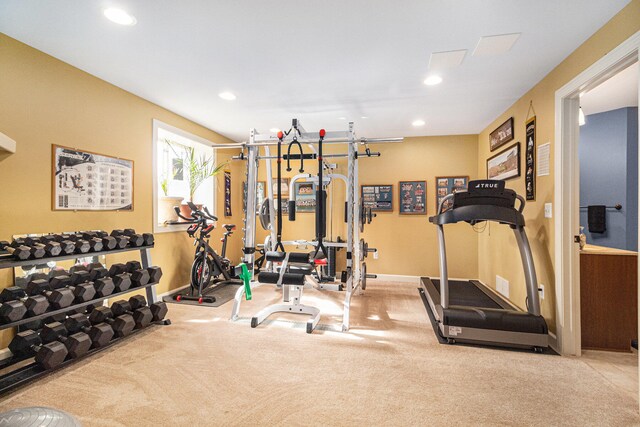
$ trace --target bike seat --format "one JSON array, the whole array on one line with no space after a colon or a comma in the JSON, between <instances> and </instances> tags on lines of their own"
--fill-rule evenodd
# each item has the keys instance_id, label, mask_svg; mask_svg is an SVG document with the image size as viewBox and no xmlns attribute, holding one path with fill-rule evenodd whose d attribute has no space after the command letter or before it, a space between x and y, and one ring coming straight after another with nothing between
<instances>
[{"instance_id":1,"label":"bike seat","mask_svg":"<svg viewBox=\"0 0 640 427\"><path fill-rule=\"evenodd\" d=\"M223 224L222 226L228 231L230 231L235 230L236 226L232 224Z\"/></svg>"}]
</instances>

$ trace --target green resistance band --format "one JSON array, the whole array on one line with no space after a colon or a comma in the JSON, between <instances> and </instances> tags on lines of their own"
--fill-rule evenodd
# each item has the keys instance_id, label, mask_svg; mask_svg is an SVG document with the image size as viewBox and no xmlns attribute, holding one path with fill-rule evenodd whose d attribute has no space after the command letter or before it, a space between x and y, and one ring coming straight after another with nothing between
<instances>
[{"instance_id":1,"label":"green resistance band","mask_svg":"<svg viewBox=\"0 0 640 427\"><path fill-rule=\"evenodd\" d=\"M236 270L237 269L241 270L237 276L243 281L245 290L245 296L246 300L252 300L251 286L250 288L251 275L245 263L241 263L236 266Z\"/></svg>"}]
</instances>

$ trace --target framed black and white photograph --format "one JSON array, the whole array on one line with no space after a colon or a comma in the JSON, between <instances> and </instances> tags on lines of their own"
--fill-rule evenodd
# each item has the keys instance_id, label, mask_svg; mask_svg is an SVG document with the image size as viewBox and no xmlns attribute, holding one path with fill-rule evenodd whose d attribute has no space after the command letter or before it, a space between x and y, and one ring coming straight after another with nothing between
<instances>
[{"instance_id":1,"label":"framed black and white photograph","mask_svg":"<svg viewBox=\"0 0 640 427\"><path fill-rule=\"evenodd\" d=\"M490 147L490 151L494 151L496 149L502 146L508 142L514 139L514 122L513 117L511 117L507 120L492 132L491 132L489 137Z\"/></svg>"},{"instance_id":2,"label":"framed black and white photograph","mask_svg":"<svg viewBox=\"0 0 640 427\"><path fill-rule=\"evenodd\" d=\"M521 175L520 162L520 144L519 142L497 154L487 160L487 179L505 180L517 177Z\"/></svg>"},{"instance_id":3,"label":"framed black and white photograph","mask_svg":"<svg viewBox=\"0 0 640 427\"><path fill-rule=\"evenodd\" d=\"M134 161L56 145L52 145L52 210L78 210L91 211L114 210L133 210L133 194L134 188L133 179Z\"/></svg>"}]
</instances>

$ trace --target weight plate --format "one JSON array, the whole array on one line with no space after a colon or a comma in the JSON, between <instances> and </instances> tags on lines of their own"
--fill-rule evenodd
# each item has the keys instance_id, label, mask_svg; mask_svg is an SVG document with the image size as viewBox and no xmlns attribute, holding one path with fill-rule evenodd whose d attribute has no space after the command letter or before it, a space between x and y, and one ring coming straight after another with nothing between
<instances>
[{"instance_id":1,"label":"weight plate","mask_svg":"<svg viewBox=\"0 0 640 427\"><path fill-rule=\"evenodd\" d=\"M265 231L270 229L271 222L270 219L270 207L269 200L267 197L262 203L259 209L259 217L261 225Z\"/></svg>"}]
</instances>

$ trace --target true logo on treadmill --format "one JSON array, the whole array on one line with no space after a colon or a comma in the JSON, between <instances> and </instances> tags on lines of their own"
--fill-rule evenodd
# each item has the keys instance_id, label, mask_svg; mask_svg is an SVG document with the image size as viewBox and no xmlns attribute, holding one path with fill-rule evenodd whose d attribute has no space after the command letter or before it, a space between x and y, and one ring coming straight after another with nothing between
<instances>
[{"instance_id":1,"label":"true logo on treadmill","mask_svg":"<svg viewBox=\"0 0 640 427\"><path fill-rule=\"evenodd\" d=\"M498 188L498 183L479 183L475 185L475 188Z\"/></svg>"}]
</instances>

